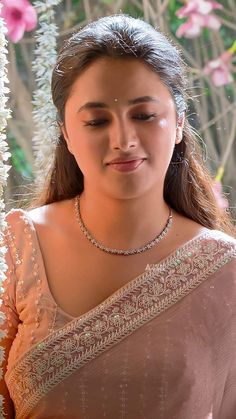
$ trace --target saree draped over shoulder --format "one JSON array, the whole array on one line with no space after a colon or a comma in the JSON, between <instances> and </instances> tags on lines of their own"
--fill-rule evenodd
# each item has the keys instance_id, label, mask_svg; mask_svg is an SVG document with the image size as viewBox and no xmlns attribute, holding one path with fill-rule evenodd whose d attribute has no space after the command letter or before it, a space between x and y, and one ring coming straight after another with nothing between
<instances>
[{"instance_id":1,"label":"saree draped over shoulder","mask_svg":"<svg viewBox=\"0 0 236 419\"><path fill-rule=\"evenodd\" d=\"M16 418L119 419L236 419L236 241L222 232L206 230L197 237L187 243L158 264L147 265L146 270L93 309L78 318L73 318L57 306L48 286L43 260L34 226L27 213L21 210L12 210L7 217L9 227L6 235L8 250L7 254L8 272L5 283L2 308L5 312L7 329L14 331L9 354L5 379L11 398L14 402Z\"/></svg>"}]
</instances>

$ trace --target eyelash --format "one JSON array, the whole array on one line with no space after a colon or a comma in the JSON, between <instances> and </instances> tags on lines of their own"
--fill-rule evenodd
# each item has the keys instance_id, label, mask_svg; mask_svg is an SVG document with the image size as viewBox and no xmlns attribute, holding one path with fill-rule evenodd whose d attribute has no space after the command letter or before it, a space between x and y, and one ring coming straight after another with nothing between
<instances>
[{"instance_id":1,"label":"eyelash","mask_svg":"<svg viewBox=\"0 0 236 419\"><path fill-rule=\"evenodd\" d=\"M103 125L107 123L109 121L106 119L93 119L95 120L85 121L84 120L84 125L87 126L94 127L98 127ZM136 119L139 121L148 121L153 120L156 116L156 114L154 113L149 114L143 113L141 113L136 115L131 119Z\"/></svg>"}]
</instances>

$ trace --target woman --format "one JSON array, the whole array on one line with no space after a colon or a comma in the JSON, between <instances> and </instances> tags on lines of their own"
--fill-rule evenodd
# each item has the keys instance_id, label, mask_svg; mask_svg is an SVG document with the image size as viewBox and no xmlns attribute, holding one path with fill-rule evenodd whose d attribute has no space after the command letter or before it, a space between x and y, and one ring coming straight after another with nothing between
<instances>
[{"instance_id":1,"label":"woman","mask_svg":"<svg viewBox=\"0 0 236 419\"><path fill-rule=\"evenodd\" d=\"M7 417L12 417L15 408L15 418L80 418L211 419L235 419L236 401L233 385L236 379L236 367L234 357L236 301L235 276L236 241L228 233L233 234L233 229L225 214L218 208L213 196L210 178L202 164L186 118L185 77L179 53L164 36L141 20L119 15L100 19L88 25L67 41L59 54L52 78L52 97L58 112L61 135L55 153L54 163L43 190L34 208L28 211L12 210L7 217L9 227L6 235L8 271L2 305L6 315L5 364L7 370L2 388L5 392Z\"/></svg>"}]
</instances>

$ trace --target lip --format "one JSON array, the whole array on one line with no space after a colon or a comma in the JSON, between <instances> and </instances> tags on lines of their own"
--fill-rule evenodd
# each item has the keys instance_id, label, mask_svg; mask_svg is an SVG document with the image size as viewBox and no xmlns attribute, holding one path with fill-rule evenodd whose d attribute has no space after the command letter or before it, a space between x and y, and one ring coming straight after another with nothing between
<instances>
[{"instance_id":1,"label":"lip","mask_svg":"<svg viewBox=\"0 0 236 419\"><path fill-rule=\"evenodd\" d=\"M136 170L143 162L146 159L142 158L135 158L127 160L121 160L123 161L116 159L114 160L108 164L110 166L114 169L121 172L128 172Z\"/></svg>"},{"instance_id":2,"label":"lip","mask_svg":"<svg viewBox=\"0 0 236 419\"><path fill-rule=\"evenodd\" d=\"M145 158L138 156L130 156L129 158L125 158L119 157L121 158L116 158L112 160L107 163L108 165L117 163L118 164L128 163L131 162L139 160L144 160Z\"/></svg>"}]
</instances>

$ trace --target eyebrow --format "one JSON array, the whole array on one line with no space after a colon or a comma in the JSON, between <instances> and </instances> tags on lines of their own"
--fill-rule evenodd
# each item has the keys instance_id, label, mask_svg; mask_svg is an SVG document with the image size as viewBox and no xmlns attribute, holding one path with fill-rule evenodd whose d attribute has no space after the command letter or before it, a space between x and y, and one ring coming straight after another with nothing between
<instances>
[{"instance_id":1,"label":"eyebrow","mask_svg":"<svg viewBox=\"0 0 236 419\"><path fill-rule=\"evenodd\" d=\"M142 96L128 101L128 105L133 105L141 103L147 103L151 102L160 103L160 100L155 97L151 96ZM80 112L84 110L99 108L101 109L108 108L109 108L109 105L105 103L101 102L87 102L79 108L78 112Z\"/></svg>"}]
</instances>

